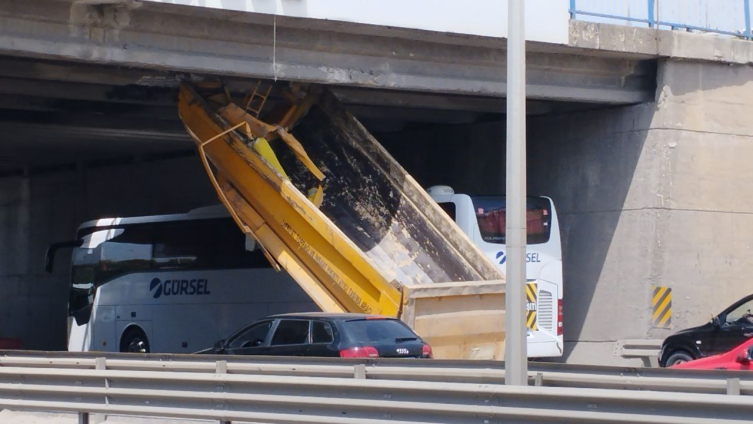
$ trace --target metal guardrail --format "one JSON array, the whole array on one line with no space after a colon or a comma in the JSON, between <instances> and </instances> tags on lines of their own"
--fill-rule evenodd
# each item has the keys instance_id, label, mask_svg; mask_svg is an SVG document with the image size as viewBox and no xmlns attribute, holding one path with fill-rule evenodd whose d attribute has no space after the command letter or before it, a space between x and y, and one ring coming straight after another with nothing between
<instances>
[{"instance_id":1,"label":"metal guardrail","mask_svg":"<svg viewBox=\"0 0 753 424\"><path fill-rule=\"evenodd\" d=\"M177 355L169 360L157 360L124 358L46 357L0 356L0 370L7 368L17 368L82 370L105 369L114 371L215 373L220 368L225 373L237 375L275 375L295 377L347 378L458 383L504 383L505 371L498 363L474 362L448 361L374 361L370 363L361 361L301 361L294 358L232 357L208 357L201 361L185 355ZM631 369L596 367L581 367L558 364L543 364L531 363L529 377L529 384L548 387L599 388L619 390L644 390L695 393L728 394L732 386L740 388L735 391L742 395L753 395L753 377L752 373L710 372L678 372L674 370L655 370L647 373L638 369Z\"/></svg>"},{"instance_id":2,"label":"metal guardrail","mask_svg":"<svg viewBox=\"0 0 753 424\"><path fill-rule=\"evenodd\" d=\"M751 17L750 0L570 0L570 14L572 19L580 19L614 21L621 21L629 25L638 24L644 24L653 28L683 29L687 30L721 34L745 38L749 40L753 38L751 31Z\"/></svg>"},{"instance_id":3,"label":"metal guardrail","mask_svg":"<svg viewBox=\"0 0 753 424\"><path fill-rule=\"evenodd\" d=\"M83 368L73 369L0 366L0 408L49 411L217 420L221 422L244 421L271 423L323 423L362 424L544 422L655 423L747 423L753 414L753 398L748 396L552 387L526 387L484 383L457 383L405 380L373 380L354 373L355 378L233 374L231 363L220 362L214 372L110 370ZM106 362L99 359L100 368Z\"/></svg>"},{"instance_id":4,"label":"metal guardrail","mask_svg":"<svg viewBox=\"0 0 753 424\"><path fill-rule=\"evenodd\" d=\"M108 358L98 358L102 353L81 354L42 352L0 351L0 408L80 413L81 422L88 422L88 414L129 415L215 420L223 422L248 421L271 423L341 423L364 424L421 422L448 423L545 422L737 423L750 421L753 412L753 373L575 366L532 362L529 387L504 386L504 370L501 363L489 361L377 360L344 360L336 358L298 358L195 355L164 355L108 354Z\"/></svg>"},{"instance_id":5,"label":"metal guardrail","mask_svg":"<svg viewBox=\"0 0 753 424\"><path fill-rule=\"evenodd\" d=\"M463 383L496 383L504 381L504 363L496 361L468 361L393 359L358 359L322 358L165 354L139 354L107 353L107 358L99 358L106 354L99 352L80 353L32 351L0 351L0 367L15 367L73 369L96 369L99 360L101 369L124 371L160 371L214 373L219 363L226 363L225 370L232 374L303 376L349 378L362 373L366 379L393 379ZM539 362L529 362L529 383L550 387L572 387L647 390L721 394L728 393L730 385L739 380L741 395L753 395L753 373L742 371L709 371L575 365Z\"/></svg>"}]
</instances>

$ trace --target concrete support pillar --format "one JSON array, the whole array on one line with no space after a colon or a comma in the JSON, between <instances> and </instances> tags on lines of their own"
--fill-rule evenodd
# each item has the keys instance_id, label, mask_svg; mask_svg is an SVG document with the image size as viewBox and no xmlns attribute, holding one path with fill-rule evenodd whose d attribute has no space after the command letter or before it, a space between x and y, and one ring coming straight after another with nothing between
<instances>
[{"instance_id":1,"label":"concrete support pillar","mask_svg":"<svg viewBox=\"0 0 753 424\"><path fill-rule=\"evenodd\" d=\"M558 209L563 236L565 359L575 363L626 365L629 361L621 357L615 341L630 339L661 339L680 329L701 324L749 292L749 276L753 271L753 263L749 260L753 237L753 169L750 159L753 155L753 67L712 63L668 60L660 63L656 102L633 106L538 117L529 126L531 191L552 195ZM666 321L656 323L652 302L656 288L672 289L672 307Z\"/></svg>"}]
</instances>

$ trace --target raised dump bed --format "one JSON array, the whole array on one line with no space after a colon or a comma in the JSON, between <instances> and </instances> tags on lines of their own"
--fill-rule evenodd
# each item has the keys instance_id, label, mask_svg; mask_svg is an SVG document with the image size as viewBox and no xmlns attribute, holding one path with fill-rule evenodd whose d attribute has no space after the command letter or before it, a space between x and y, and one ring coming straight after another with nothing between
<instances>
[{"instance_id":1,"label":"raised dump bed","mask_svg":"<svg viewBox=\"0 0 753 424\"><path fill-rule=\"evenodd\" d=\"M287 101L257 118L267 96L250 95L245 102L235 100L220 85L181 86L178 113L196 142L209 176L219 196L243 231L255 237L273 263L286 270L325 312L359 312L400 317L433 345L436 358L500 358L504 339L504 277L423 190L352 115L345 111L331 93L318 86L293 86L282 92Z\"/></svg>"}]
</instances>

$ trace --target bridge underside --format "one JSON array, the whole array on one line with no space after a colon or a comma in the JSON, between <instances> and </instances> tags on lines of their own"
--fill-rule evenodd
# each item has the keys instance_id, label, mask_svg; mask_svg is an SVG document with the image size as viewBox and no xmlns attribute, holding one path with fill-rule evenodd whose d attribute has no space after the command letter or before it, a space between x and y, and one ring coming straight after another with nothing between
<instances>
[{"instance_id":1,"label":"bridge underside","mask_svg":"<svg viewBox=\"0 0 753 424\"><path fill-rule=\"evenodd\" d=\"M54 0L7 0L0 7L0 131L10 135L0 156L0 173L13 174L118 156L149 156L193 150L177 117L174 104L177 82L182 79L220 78L238 92L250 89L258 79L323 83L330 85L343 103L375 133L389 133L435 124L466 124L502 119L506 91L505 40L330 21L282 17L158 3ZM539 43L528 43L528 114L535 115L640 103L654 99L657 62L649 56L628 56Z\"/></svg>"},{"instance_id":2,"label":"bridge underside","mask_svg":"<svg viewBox=\"0 0 753 424\"><path fill-rule=\"evenodd\" d=\"M0 136L3 140L3 147L0 151L0 175L13 175L73 166L77 164L114 158L193 154L194 147L178 118L175 102L179 78L223 80L234 93L242 94L252 90L259 78L192 73L188 76L178 75L173 71L47 59L0 55ZM434 125L463 124L500 120L505 107L504 98L499 97L342 86L330 86L343 103L374 133L393 133ZM530 100L528 113L534 115L599 108L601 104L589 102L568 102L549 100ZM276 88L268 101L273 104L280 99ZM273 84L273 80L263 80L265 84ZM278 80L277 88L286 83Z\"/></svg>"},{"instance_id":3,"label":"bridge underside","mask_svg":"<svg viewBox=\"0 0 753 424\"><path fill-rule=\"evenodd\" d=\"M177 116L175 100L180 79L221 79L237 94L250 90L258 80L326 83L338 97L424 186L449 183L459 191L499 195L504 189L505 41L498 39L369 26L340 22L285 18L165 4L103 1L101 5L65 0L6 0L0 4L0 174L1 222L0 289L5 295L0 303L8 323L0 328L0 337L22 338L28 348L57 349L64 347L68 272L64 257L50 276L40 268L48 244L70 238L79 223L92 218L181 212L216 202L191 142ZM537 194L552 194L563 216L575 212L591 213L603 206L618 211L626 194L619 191L607 207L589 196L589 209L580 211L582 189L603 155L616 161L602 172L617 180L625 191L636 164L626 165L621 140L611 134L634 105L655 101L657 57L537 43L528 43L529 155L533 164L528 183ZM569 275L566 311L589 310L587 290L603 277L594 269L584 283ZM615 228L592 231L592 221L584 220L569 242L580 238L609 239ZM585 319L573 311L566 335L571 339L591 337ZM627 144L638 157L645 134L639 131ZM566 263L585 264L584 254L576 252ZM593 129L583 141L579 135ZM270 101L279 99L274 90ZM611 168L621 170L616 178Z\"/></svg>"},{"instance_id":4,"label":"bridge underside","mask_svg":"<svg viewBox=\"0 0 753 424\"><path fill-rule=\"evenodd\" d=\"M500 97L505 96L505 39L373 26L324 20L278 17L271 15L226 11L171 4L107 1L37 0L9 0L0 5L0 53L5 54L148 68L169 73L204 73L332 84L397 90ZM528 96L537 99L627 104L651 100L655 85L655 66L645 56L610 53L542 43L528 43Z\"/></svg>"}]
</instances>

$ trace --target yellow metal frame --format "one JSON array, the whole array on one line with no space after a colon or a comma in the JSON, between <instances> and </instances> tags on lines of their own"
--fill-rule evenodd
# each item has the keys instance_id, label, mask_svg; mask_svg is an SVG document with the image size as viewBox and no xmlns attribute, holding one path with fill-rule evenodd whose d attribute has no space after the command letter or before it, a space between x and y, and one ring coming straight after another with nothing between
<instances>
[{"instance_id":1,"label":"yellow metal frame","mask_svg":"<svg viewBox=\"0 0 753 424\"><path fill-rule=\"evenodd\" d=\"M402 292L398 285L387 280L351 240L346 237L318 208L322 197L324 175L307 156L303 147L285 128L293 124L317 100L310 96L292 107L283 119L284 126L265 124L231 103L220 109L213 109L190 87L183 85L179 95L179 115L197 144L206 171L219 197L243 231L258 240L268 257L287 271L323 310L333 312L358 312L398 316ZM246 144L253 144L255 137L266 137L272 128L320 182L311 201L261 155Z\"/></svg>"}]
</instances>

